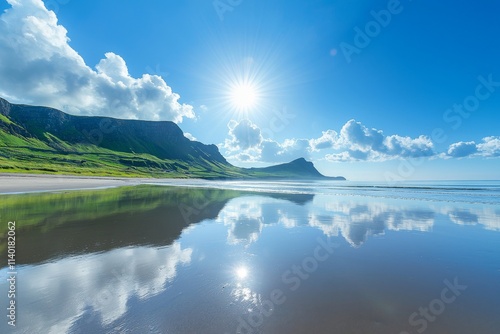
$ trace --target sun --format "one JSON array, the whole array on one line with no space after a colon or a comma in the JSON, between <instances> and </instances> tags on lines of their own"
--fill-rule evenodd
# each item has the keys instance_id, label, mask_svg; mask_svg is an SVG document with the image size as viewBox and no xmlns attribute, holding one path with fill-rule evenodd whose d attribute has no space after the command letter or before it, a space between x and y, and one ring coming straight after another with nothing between
<instances>
[{"instance_id":1,"label":"sun","mask_svg":"<svg viewBox=\"0 0 500 334\"><path fill-rule=\"evenodd\" d=\"M236 276L240 279L245 279L248 275L248 269L245 267L238 267L235 272Z\"/></svg>"},{"instance_id":2,"label":"sun","mask_svg":"<svg viewBox=\"0 0 500 334\"><path fill-rule=\"evenodd\" d=\"M258 91L255 85L247 82L245 83L238 83L233 85L230 89L229 99L233 107L238 110L247 110L251 109L257 105L258 99Z\"/></svg>"}]
</instances>

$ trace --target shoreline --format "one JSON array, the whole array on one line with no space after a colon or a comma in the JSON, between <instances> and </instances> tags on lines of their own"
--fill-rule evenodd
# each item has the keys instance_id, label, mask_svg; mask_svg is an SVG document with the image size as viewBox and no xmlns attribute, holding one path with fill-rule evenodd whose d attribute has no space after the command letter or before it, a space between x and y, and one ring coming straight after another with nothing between
<instances>
[{"instance_id":1,"label":"shoreline","mask_svg":"<svg viewBox=\"0 0 500 334\"><path fill-rule=\"evenodd\" d=\"M219 181L284 181L280 178L252 179L212 179L190 178L164 178L142 177L99 176L77 175L51 174L4 173L0 173L0 195L11 195L29 193L52 192L63 191L84 190L101 189L125 186L134 186L146 184L151 184L169 186L176 186L188 184L193 187L198 187L198 182ZM304 182L310 179L303 179ZM340 182L336 179L335 182Z\"/></svg>"},{"instance_id":2,"label":"shoreline","mask_svg":"<svg viewBox=\"0 0 500 334\"><path fill-rule=\"evenodd\" d=\"M133 186L142 184L149 181L154 180L149 178L136 178L114 177L85 176L67 175L33 174L0 173L0 195L46 192L59 191L84 190L99 189L126 186Z\"/></svg>"}]
</instances>

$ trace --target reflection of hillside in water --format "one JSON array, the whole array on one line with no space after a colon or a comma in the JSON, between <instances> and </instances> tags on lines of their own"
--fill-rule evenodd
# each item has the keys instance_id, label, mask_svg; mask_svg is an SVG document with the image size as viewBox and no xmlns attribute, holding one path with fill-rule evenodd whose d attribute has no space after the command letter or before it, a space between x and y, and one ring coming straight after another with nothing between
<instances>
[{"instance_id":1,"label":"reflection of hillside in water","mask_svg":"<svg viewBox=\"0 0 500 334\"><path fill-rule=\"evenodd\" d=\"M18 248L16 253L18 263L23 264L37 263L64 256L107 251L128 246L163 246L171 244L179 237L183 229L202 220L215 218L229 198L239 196L240 192L214 189L194 189L148 186L138 186L101 190L64 193L34 194L3 197L0 207L0 217L16 217L17 227ZM6 265L6 259L0 259L0 266Z\"/></svg>"},{"instance_id":2,"label":"reflection of hillside in water","mask_svg":"<svg viewBox=\"0 0 500 334\"><path fill-rule=\"evenodd\" d=\"M107 251L118 248L132 246L162 246L171 244L178 239L184 229L190 225L195 224L207 219L215 219L229 199L235 198L246 193L239 191L218 189L153 186L138 186L89 191L78 191L62 193L49 193L2 196L0 204L0 217L15 217L17 230L18 248L16 256L19 264L37 263L64 256ZM269 194L270 197L282 199L298 205L302 205L311 201L314 196L301 194ZM6 248L6 238L1 238L0 243L0 250ZM0 228L0 235L7 233L6 224ZM1 258L0 267L6 266L6 258Z\"/></svg>"}]
</instances>

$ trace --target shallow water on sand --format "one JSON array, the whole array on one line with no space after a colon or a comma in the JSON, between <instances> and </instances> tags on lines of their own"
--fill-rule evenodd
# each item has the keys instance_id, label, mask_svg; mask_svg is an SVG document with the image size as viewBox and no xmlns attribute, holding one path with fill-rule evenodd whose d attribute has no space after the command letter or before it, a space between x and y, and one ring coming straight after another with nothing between
<instances>
[{"instance_id":1,"label":"shallow water on sand","mask_svg":"<svg viewBox=\"0 0 500 334\"><path fill-rule=\"evenodd\" d=\"M1 333L393 333L500 333L500 184L496 182L439 182L384 186L373 183L312 182L247 182L161 181L163 186L150 185L103 190L0 196L0 234L6 235L8 221L16 220L16 255L17 267L16 298L16 328L7 325L7 239L1 238L0 294L5 315L0 323Z\"/></svg>"}]
</instances>

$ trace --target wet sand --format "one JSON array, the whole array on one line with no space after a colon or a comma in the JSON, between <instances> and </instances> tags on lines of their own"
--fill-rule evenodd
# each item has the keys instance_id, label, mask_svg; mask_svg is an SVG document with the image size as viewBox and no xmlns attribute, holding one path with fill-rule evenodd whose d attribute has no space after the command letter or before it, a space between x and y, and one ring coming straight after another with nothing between
<instances>
[{"instance_id":1,"label":"wet sand","mask_svg":"<svg viewBox=\"0 0 500 334\"><path fill-rule=\"evenodd\" d=\"M498 205L487 204L499 196L497 191L489 191L481 203L465 203L456 191L445 201L395 199L402 189L386 190L384 197L358 196L337 194L338 188L325 193L328 184L306 201L303 193L253 194L221 189L194 188L186 186L196 182L181 180L160 180L160 184L179 184L185 186L173 188L151 186L90 191L1 196L0 217L3 222L16 221L16 264L20 269L16 288L17 324L13 331L6 321L0 321L0 333L197 333L378 334L412 334L420 332L427 334L483 334L500 333L499 313L500 249L498 241L500 231ZM8 256L0 257L0 276L8 277ZM4 278L0 283L0 294L7 296L11 283ZM0 249L8 249L8 238L0 238ZM8 229L8 224L0 223L0 234ZM275 182L264 187L277 187Z\"/></svg>"},{"instance_id":2,"label":"wet sand","mask_svg":"<svg viewBox=\"0 0 500 334\"><path fill-rule=\"evenodd\" d=\"M105 188L140 184L150 179L140 178L128 178L106 177L77 176L57 175L13 174L0 173L0 194L38 192L72 190Z\"/></svg>"}]
</instances>

